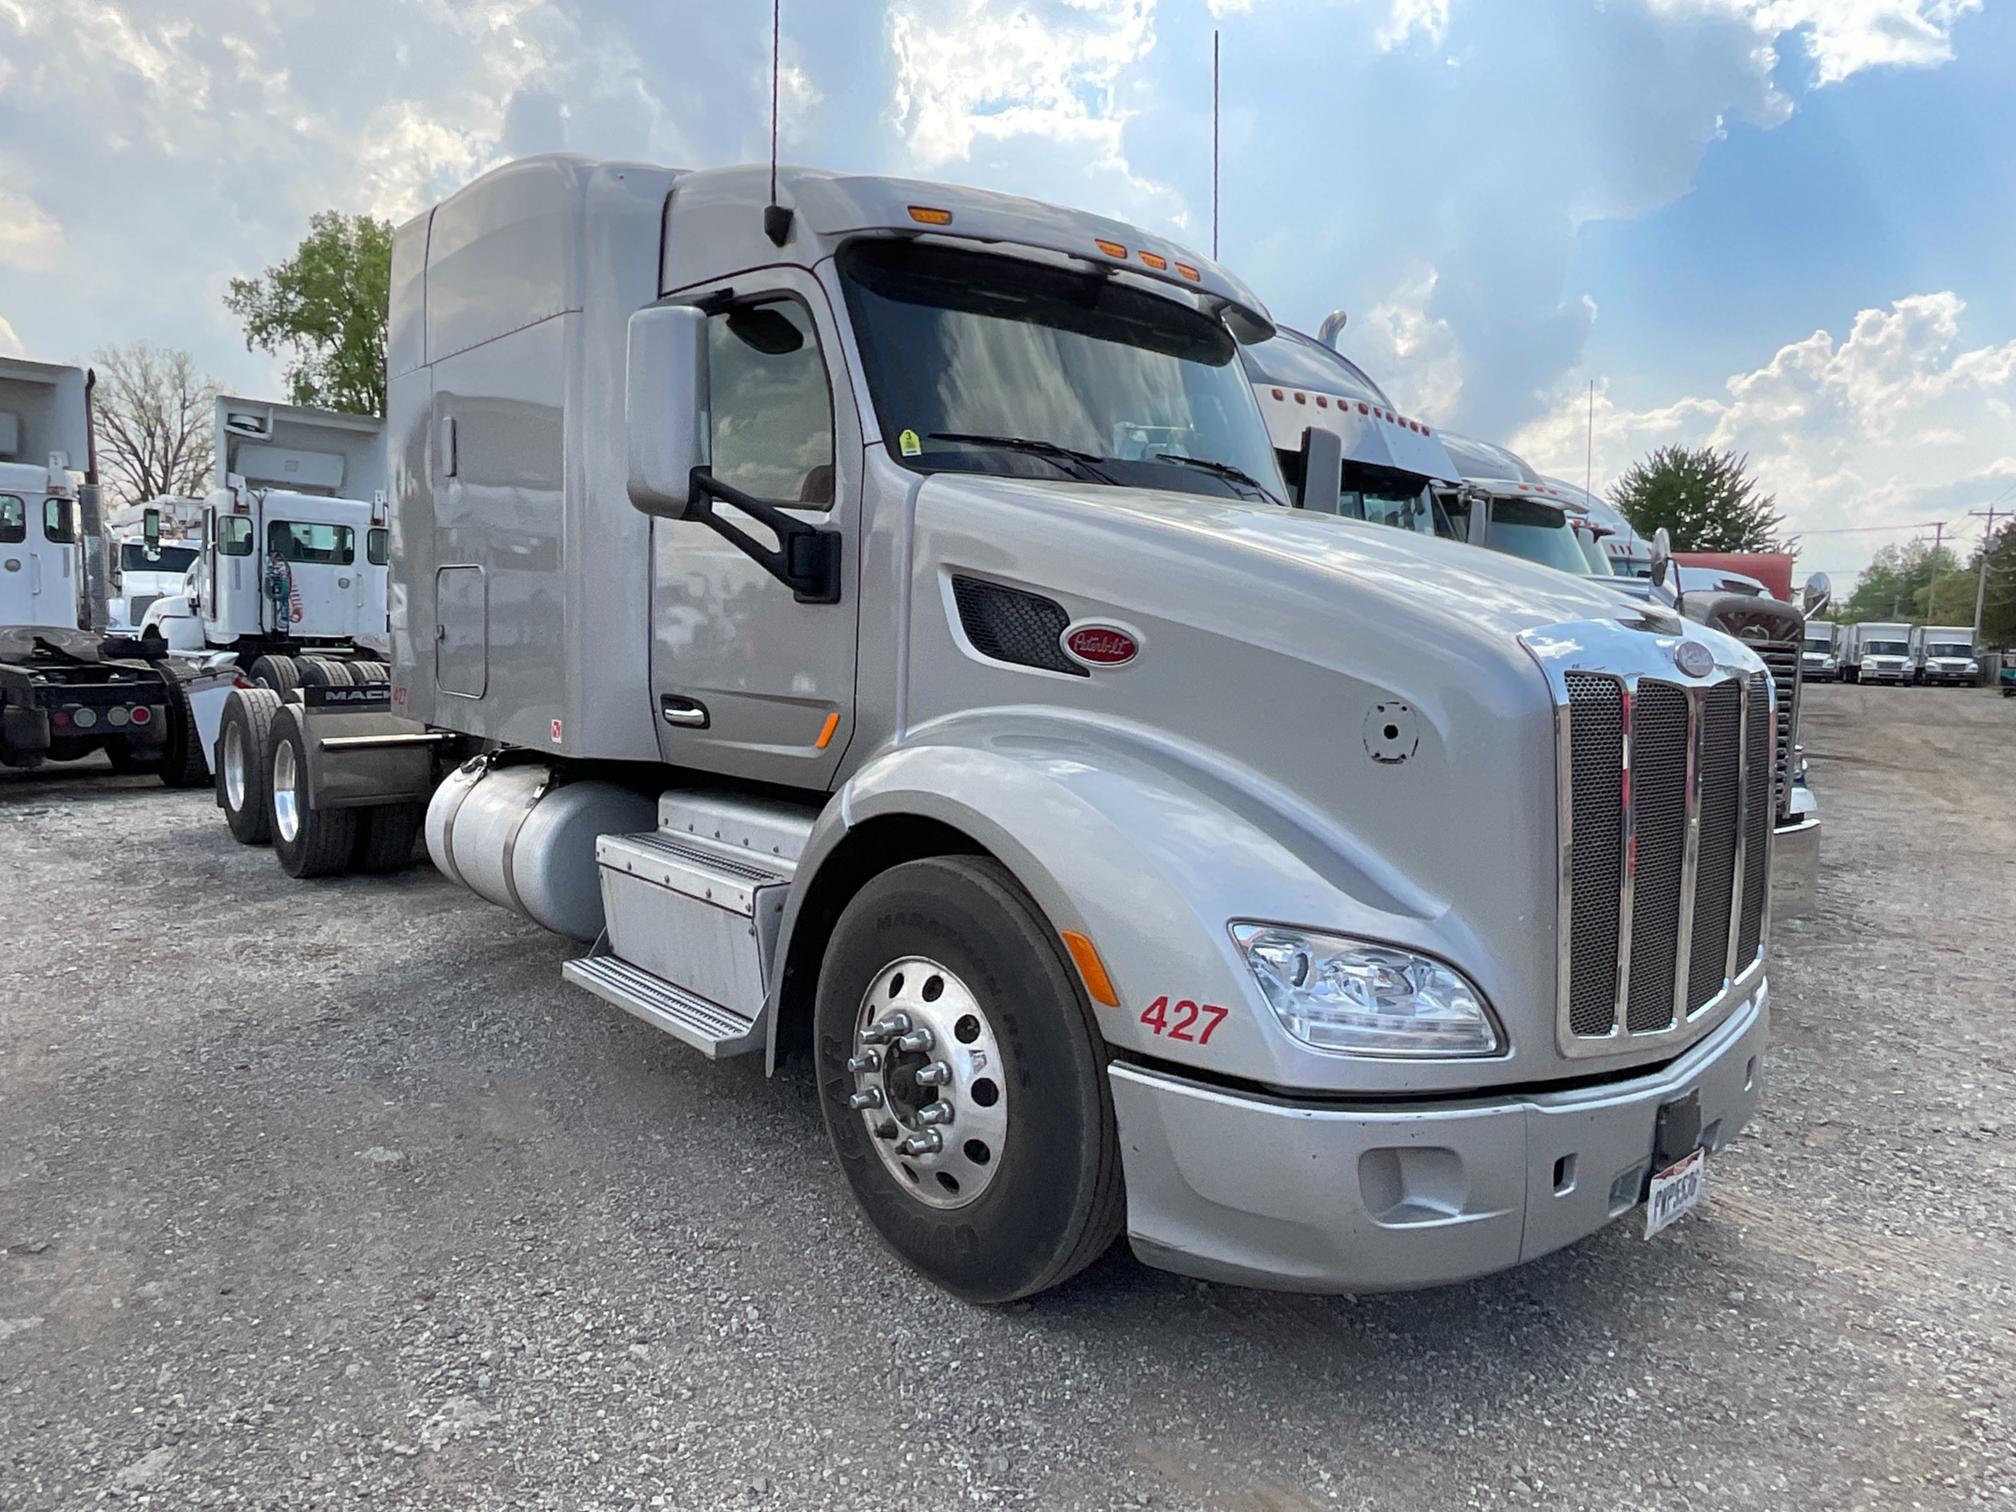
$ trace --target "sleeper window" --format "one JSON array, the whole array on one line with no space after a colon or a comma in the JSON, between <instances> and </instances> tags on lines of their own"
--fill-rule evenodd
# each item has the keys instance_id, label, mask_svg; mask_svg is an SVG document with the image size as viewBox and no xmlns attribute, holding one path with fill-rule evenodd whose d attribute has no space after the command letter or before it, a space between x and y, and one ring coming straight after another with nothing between
<instances>
[{"instance_id":1,"label":"sleeper window","mask_svg":"<svg viewBox=\"0 0 2016 1512\"><path fill-rule=\"evenodd\" d=\"M711 413L711 463L713 474L723 482L770 503L830 506L834 499L832 393L809 311L796 300L778 299L765 302L738 304L708 317Z\"/></svg>"}]
</instances>

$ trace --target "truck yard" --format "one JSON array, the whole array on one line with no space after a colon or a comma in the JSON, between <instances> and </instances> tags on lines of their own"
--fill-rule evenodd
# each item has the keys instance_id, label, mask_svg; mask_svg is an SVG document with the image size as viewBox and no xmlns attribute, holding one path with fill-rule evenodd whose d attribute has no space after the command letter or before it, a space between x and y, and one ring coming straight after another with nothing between
<instances>
[{"instance_id":1,"label":"truck yard","mask_svg":"<svg viewBox=\"0 0 2016 1512\"><path fill-rule=\"evenodd\" d=\"M0 773L0 848L11 959L0 1006L0 1505L628 1507L1062 1505L1256 1508L1411 1506L1884 1507L2007 1505L2016 1495L2016 1126L2008 932L2016 879L2016 749L1998 696L1823 684L1806 688L1803 734L1828 820L1817 909L1775 930L1772 1042L1758 1114L1715 1163L1703 1208L1648 1244L1635 1213L1555 1255L1474 1282L1425 1292L1330 1298L1250 1291L1163 1274L1117 1248L1063 1288L999 1310L966 1305L892 1259L839 1180L803 1059L768 1084L754 1056L719 1067L559 978L576 946L478 900L423 864L393 877L294 883L231 837L210 797L88 763Z\"/></svg>"}]
</instances>

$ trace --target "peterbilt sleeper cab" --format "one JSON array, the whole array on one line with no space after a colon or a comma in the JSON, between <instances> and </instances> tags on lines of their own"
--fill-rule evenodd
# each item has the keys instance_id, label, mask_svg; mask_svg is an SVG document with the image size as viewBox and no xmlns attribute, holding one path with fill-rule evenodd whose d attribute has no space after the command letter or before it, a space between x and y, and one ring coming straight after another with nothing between
<instances>
[{"instance_id":1,"label":"peterbilt sleeper cab","mask_svg":"<svg viewBox=\"0 0 2016 1512\"><path fill-rule=\"evenodd\" d=\"M1255 295L1211 261L1123 222L977 190L783 167L704 172L550 157L500 168L401 230L395 238L387 430L395 468L392 680L377 710L240 691L268 722L275 849L297 875L349 869L376 817L426 803L429 851L451 879L587 945L560 974L710 1056L809 1057L834 1157L873 1227L901 1259L962 1297L998 1302L1061 1282L1124 1233L1143 1260L1194 1275L1312 1291L1415 1287L1480 1275L1575 1241L1653 1197L1658 1221L1682 1210L1756 1103L1767 1034L1774 689L1740 642L1571 577L1447 541L1291 508L1237 350L1274 329Z\"/></svg>"}]
</instances>

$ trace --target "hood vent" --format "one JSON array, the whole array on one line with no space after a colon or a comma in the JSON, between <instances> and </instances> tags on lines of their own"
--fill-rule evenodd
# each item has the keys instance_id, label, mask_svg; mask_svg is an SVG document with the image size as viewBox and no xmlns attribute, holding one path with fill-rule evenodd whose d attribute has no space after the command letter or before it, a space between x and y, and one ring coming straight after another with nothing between
<instances>
[{"instance_id":1,"label":"hood vent","mask_svg":"<svg viewBox=\"0 0 2016 1512\"><path fill-rule=\"evenodd\" d=\"M1047 597L975 578L955 575L951 582L962 630L975 651L992 660L1080 677L1089 677L1089 672L1064 653L1061 638L1071 619L1062 605Z\"/></svg>"}]
</instances>

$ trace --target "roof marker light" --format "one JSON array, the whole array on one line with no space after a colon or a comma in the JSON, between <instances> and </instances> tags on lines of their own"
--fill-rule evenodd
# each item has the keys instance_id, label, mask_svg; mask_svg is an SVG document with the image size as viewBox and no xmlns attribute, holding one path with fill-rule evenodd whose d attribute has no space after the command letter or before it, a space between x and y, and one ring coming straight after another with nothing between
<instances>
[{"instance_id":1,"label":"roof marker light","mask_svg":"<svg viewBox=\"0 0 2016 1512\"><path fill-rule=\"evenodd\" d=\"M1166 270L1169 261L1160 254L1143 249L1139 253L1140 260L1148 266L1157 270Z\"/></svg>"},{"instance_id":2,"label":"roof marker light","mask_svg":"<svg viewBox=\"0 0 2016 1512\"><path fill-rule=\"evenodd\" d=\"M1327 409L1328 405L1328 401L1325 396L1317 395L1316 404L1319 409Z\"/></svg>"},{"instance_id":3,"label":"roof marker light","mask_svg":"<svg viewBox=\"0 0 2016 1512\"><path fill-rule=\"evenodd\" d=\"M1361 415L1370 413L1367 402L1360 400L1357 405L1358 410Z\"/></svg>"},{"instance_id":4,"label":"roof marker light","mask_svg":"<svg viewBox=\"0 0 2016 1512\"><path fill-rule=\"evenodd\" d=\"M953 219L952 211L940 208L912 205L907 210L913 220L923 224L941 226L950 224Z\"/></svg>"},{"instance_id":5,"label":"roof marker light","mask_svg":"<svg viewBox=\"0 0 2016 1512\"><path fill-rule=\"evenodd\" d=\"M1107 240L1095 238L1095 244L1099 250L1111 257L1124 260L1128 255L1126 247L1122 244Z\"/></svg>"},{"instance_id":6,"label":"roof marker light","mask_svg":"<svg viewBox=\"0 0 2016 1512\"><path fill-rule=\"evenodd\" d=\"M1272 390L1272 397L1278 401L1285 400L1286 394L1282 388L1277 387Z\"/></svg>"},{"instance_id":7,"label":"roof marker light","mask_svg":"<svg viewBox=\"0 0 2016 1512\"><path fill-rule=\"evenodd\" d=\"M1185 279L1192 282L1201 282L1201 271L1193 266L1179 262L1174 265L1177 272Z\"/></svg>"},{"instance_id":8,"label":"roof marker light","mask_svg":"<svg viewBox=\"0 0 2016 1512\"><path fill-rule=\"evenodd\" d=\"M1296 404L1307 404L1307 397L1305 393L1297 391L1294 396Z\"/></svg>"}]
</instances>

